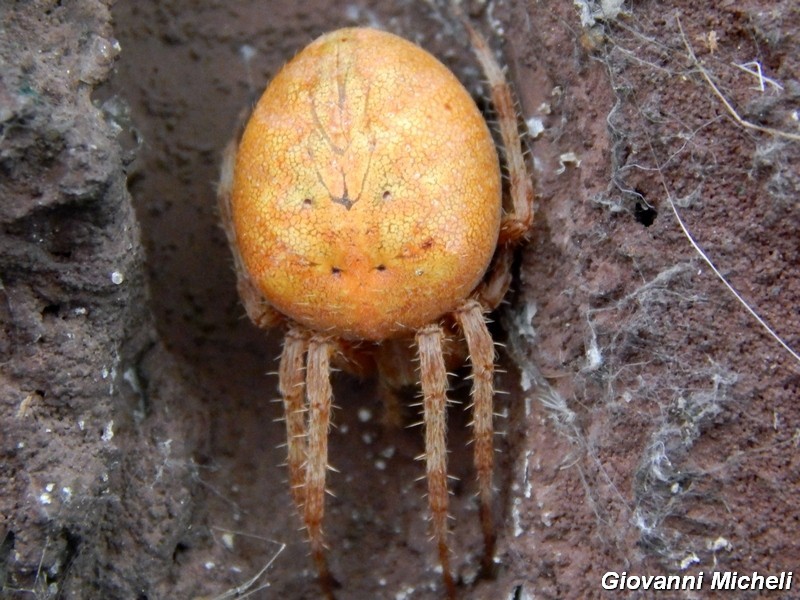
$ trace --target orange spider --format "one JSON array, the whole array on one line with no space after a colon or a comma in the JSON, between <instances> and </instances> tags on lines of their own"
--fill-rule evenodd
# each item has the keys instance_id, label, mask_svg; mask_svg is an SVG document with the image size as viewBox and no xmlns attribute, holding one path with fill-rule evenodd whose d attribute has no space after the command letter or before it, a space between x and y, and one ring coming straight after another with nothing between
<instances>
[{"instance_id":1,"label":"orange spider","mask_svg":"<svg viewBox=\"0 0 800 600\"><path fill-rule=\"evenodd\" d=\"M469 27L475 51L489 81L505 150L511 196L504 215L500 164L491 133L469 93L445 66L423 49L392 34L365 28L343 29L321 36L297 55L273 79L253 111L240 140L226 150L219 191L222 218L235 261L240 296L251 320L261 328L280 326L287 330L279 368L279 388L284 404L288 442L288 466L293 499L304 520L324 596L333 598L334 580L327 566L322 531L332 393L329 377L331 361L358 375L377 370L383 384L387 412L397 414L395 390L420 381L424 398L425 456L429 506L447 597L454 598L457 592L449 564L446 446L447 362L455 365L469 357L473 373L474 462L477 474L484 545L483 572L490 573L496 540L492 515L494 345L483 315L497 307L508 289L513 248L524 239L532 223L533 186L523 159L515 111L507 82L484 39ZM413 360L412 337L419 360L419 376L409 367Z\"/></svg>"}]
</instances>

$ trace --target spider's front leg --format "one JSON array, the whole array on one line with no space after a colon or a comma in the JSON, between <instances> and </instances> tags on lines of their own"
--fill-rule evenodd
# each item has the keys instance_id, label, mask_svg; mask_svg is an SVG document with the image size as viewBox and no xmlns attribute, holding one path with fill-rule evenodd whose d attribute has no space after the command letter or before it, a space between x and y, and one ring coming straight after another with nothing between
<instances>
[{"instance_id":1,"label":"spider's front leg","mask_svg":"<svg viewBox=\"0 0 800 600\"><path fill-rule=\"evenodd\" d=\"M515 248L528 237L534 218L534 195L533 180L526 165L511 88L502 69L495 58L485 38L465 21L476 56L489 83L492 101L497 117L509 180L509 200L506 213L502 217L497 250L483 281L472 295L489 311L493 310L500 304L508 290L512 279L511 270Z\"/></svg>"},{"instance_id":2,"label":"spider's front leg","mask_svg":"<svg viewBox=\"0 0 800 600\"><path fill-rule=\"evenodd\" d=\"M434 537L438 550L439 558L443 573L443 579L448 598L453 599L457 596L449 562L449 548L447 540L448 526L447 528L449 495L447 480L446 436L447 374L442 349L443 332L439 325L430 325L420 330L415 337L420 360L420 378L424 399L425 455L429 506L431 511Z\"/></svg>"},{"instance_id":3,"label":"spider's front leg","mask_svg":"<svg viewBox=\"0 0 800 600\"><path fill-rule=\"evenodd\" d=\"M475 54L489 83L492 101L496 114L502 140L507 171L510 181L511 211L502 218L498 247L517 245L526 238L530 231L534 214L533 206L534 196L533 182L526 165L518 126L517 113L509 84L502 69L495 58L485 38L467 22L465 22Z\"/></svg>"}]
</instances>

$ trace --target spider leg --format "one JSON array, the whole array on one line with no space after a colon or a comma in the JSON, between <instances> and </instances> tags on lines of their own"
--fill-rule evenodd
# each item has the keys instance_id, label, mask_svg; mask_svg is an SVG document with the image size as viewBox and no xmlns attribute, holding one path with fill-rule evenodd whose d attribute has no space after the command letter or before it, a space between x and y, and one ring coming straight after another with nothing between
<instances>
[{"instance_id":1,"label":"spider leg","mask_svg":"<svg viewBox=\"0 0 800 600\"><path fill-rule=\"evenodd\" d=\"M414 361L417 350L415 346L406 339L390 339L382 342L378 348L377 357L377 362L380 397L384 408L382 420L387 427L400 428L404 422L405 404L401 398L401 391L404 387L415 386L419 383L419 375L416 371Z\"/></svg>"},{"instance_id":2,"label":"spider leg","mask_svg":"<svg viewBox=\"0 0 800 600\"><path fill-rule=\"evenodd\" d=\"M482 571L485 576L489 576L492 571L496 537L492 515L492 502L493 494L492 479L494 459L493 438L493 407L494 345L483 315L483 308L477 300L467 300L455 313L456 319L466 339L473 373L472 404L473 414L474 460L478 481L480 504L480 518L484 539L484 554L482 562Z\"/></svg>"},{"instance_id":3,"label":"spider leg","mask_svg":"<svg viewBox=\"0 0 800 600\"><path fill-rule=\"evenodd\" d=\"M304 492L305 498L303 516L310 541L312 556L317 568L324 597L333 600L333 589L336 583L329 570L326 559L322 528L323 521L326 472L328 468L328 437L330 422L332 391L330 380L330 356L332 349L330 341L322 336L312 336L308 346L306 382L308 405L308 422L307 455Z\"/></svg>"},{"instance_id":4,"label":"spider leg","mask_svg":"<svg viewBox=\"0 0 800 600\"><path fill-rule=\"evenodd\" d=\"M296 328L290 328L286 334L279 367L279 390L283 400L287 435L289 480L293 500L299 512L303 514L305 498L305 476L307 443L306 436L306 413L304 401L304 359L308 344L307 337Z\"/></svg>"},{"instance_id":5,"label":"spider leg","mask_svg":"<svg viewBox=\"0 0 800 600\"><path fill-rule=\"evenodd\" d=\"M420 378L424 399L425 452L429 504L432 516L434 538L437 544L439 557L448 598L453 599L457 596L449 564L449 548L447 540L448 502L446 439L447 374L442 349L443 332L439 325L430 325L420 330L415 336L420 360Z\"/></svg>"},{"instance_id":6,"label":"spider leg","mask_svg":"<svg viewBox=\"0 0 800 600\"><path fill-rule=\"evenodd\" d=\"M498 245L515 245L524 240L530 230L534 217L533 203L534 199L533 182L524 160L517 119L517 113L509 85L503 72L485 38L465 20L465 25L470 35L475 54L487 78L490 87L492 100L496 112L505 154L506 163L510 182L510 192L513 211L503 216Z\"/></svg>"},{"instance_id":7,"label":"spider leg","mask_svg":"<svg viewBox=\"0 0 800 600\"><path fill-rule=\"evenodd\" d=\"M509 288L512 280L512 265L514 257L514 250L512 246L507 245L498 247L487 272L483 280L472 294L487 311L492 311L501 303Z\"/></svg>"}]
</instances>

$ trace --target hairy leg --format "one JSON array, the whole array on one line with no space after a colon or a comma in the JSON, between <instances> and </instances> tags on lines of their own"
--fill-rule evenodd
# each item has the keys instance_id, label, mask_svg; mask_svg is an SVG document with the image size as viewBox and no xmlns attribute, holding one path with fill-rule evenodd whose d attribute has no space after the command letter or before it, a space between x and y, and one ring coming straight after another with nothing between
<instances>
[{"instance_id":1,"label":"hairy leg","mask_svg":"<svg viewBox=\"0 0 800 600\"><path fill-rule=\"evenodd\" d=\"M317 567L323 594L326 598L332 599L335 582L327 566L322 528L323 521L326 472L328 468L328 441L332 396L330 380L330 362L331 344L327 339L320 336L313 336L309 343L308 350L306 383L308 403L308 422L307 459L305 475L305 501L303 515L311 546L312 557Z\"/></svg>"},{"instance_id":2,"label":"hairy leg","mask_svg":"<svg viewBox=\"0 0 800 600\"><path fill-rule=\"evenodd\" d=\"M512 266L514 255L514 249L510 246L499 246L483 280L473 293L473 297L478 300L485 309L489 311L494 310L501 303L509 288L512 280Z\"/></svg>"},{"instance_id":3,"label":"hairy leg","mask_svg":"<svg viewBox=\"0 0 800 600\"><path fill-rule=\"evenodd\" d=\"M507 168L510 181L511 203L514 211L506 215L501 224L499 245L515 245L525 239L529 232L533 221L533 203L534 197L533 182L525 163L517 120L517 113L509 85L501 68L492 53L491 49L482 35L465 22L475 54L487 78L491 92L492 102L496 112L504 149Z\"/></svg>"},{"instance_id":4,"label":"hairy leg","mask_svg":"<svg viewBox=\"0 0 800 600\"><path fill-rule=\"evenodd\" d=\"M494 344L485 322L482 305L477 300L468 300L455 313L455 317L467 341L473 377L472 395L474 450L474 462L477 474L480 503L480 517L484 540L484 554L482 564L483 575L489 576L492 571L496 537L492 513L492 504L493 492L492 479L494 459L493 436L493 406Z\"/></svg>"},{"instance_id":5,"label":"hairy leg","mask_svg":"<svg viewBox=\"0 0 800 600\"><path fill-rule=\"evenodd\" d=\"M292 328L287 331L279 366L279 391L283 400L286 426L288 454L287 461L289 472L289 481L293 500L299 512L303 514L305 499L305 478L307 441L306 418L306 409L304 399L304 359L308 344L307 337L299 329Z\"/></svg>"},{"instance_id":6,"label":"hairy leg","mask_svg":"<svg viewBox=\"0 0 800 600\"><path fill-rule=\"evenodd\" d=\"M449 548L447 540L448 501L446 442L446 404L447 376L442 349L442 328L437 325L431 325L420 330L416 335L416 339L420 361L420 378L424 399L425 454L429 504L432 515L433 531L443 572L443 578L448 597L454 599L456 595L455 586L450 569L449 560Z\"/></svg>"},{"instance_id":7,"label":"hairy leg","mask_svg":"<svg viewBox=\"0 0 800 600\"><path fill-rule=\"evenodd\" d=\"M379 377L380 395L384 409L382 420L387 427L398 428L402 426L405 421L405 407L402 398L402 389L415 386L419 383L419 375L415 370L416 347L413 341L406 338L386 340L380 344L376 358Z\"/></svg>"}]
</instances>

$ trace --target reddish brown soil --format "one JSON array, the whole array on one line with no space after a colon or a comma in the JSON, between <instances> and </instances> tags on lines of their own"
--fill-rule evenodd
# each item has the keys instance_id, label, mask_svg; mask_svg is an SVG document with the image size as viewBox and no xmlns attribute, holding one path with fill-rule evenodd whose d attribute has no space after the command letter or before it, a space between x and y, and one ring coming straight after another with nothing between
<instances>
[{"instance_id":1,"label":"reddish brown soil","mask_svg":"<svg viewBox=\"0 0 800 600\"><path fill-rule=\"evenodd\" d=\"M653 576L731 570L769 574L798 570L800 363L762 329L693 248L675 213L728 281L792 348L800 349L800 142L800 13L792 2L627 2L614 18L580 21L579 3L508 1L468 13L503 55L525 120L541 119L545 130L531 141L538 199L532 242L522 251L514 293L498 315L495 335L506 343L498 387L511 392L500 399L497 515L500 528L497 579L475 580L481 550L467 427L469 418L456 408L450 416L454 562L464 597L480 599L587 598L604 596L599 582L606 570ZM253 597L301 599L319 595L286 483L274 372L281 335L259 332L245 320L215 208L214 189L221 152L243 110L286 59L323 31L346 25L376 25L418 42L445 61L480 98L480 76L454 12L445 2L270 3L255 0L153 1L41 1L0 6L0 191L1 360L0 577L3 598L213 598L245 582L273 559ZM442 587L425 519L420 430L382 428L375 382L336 377L332 464L326 531L341 599L439 599ZM737 122L700 72L700 63L744 122ZM766 78L762 92L756 77L735 66L757 61Z\"/></svg>"}]
</instances>

